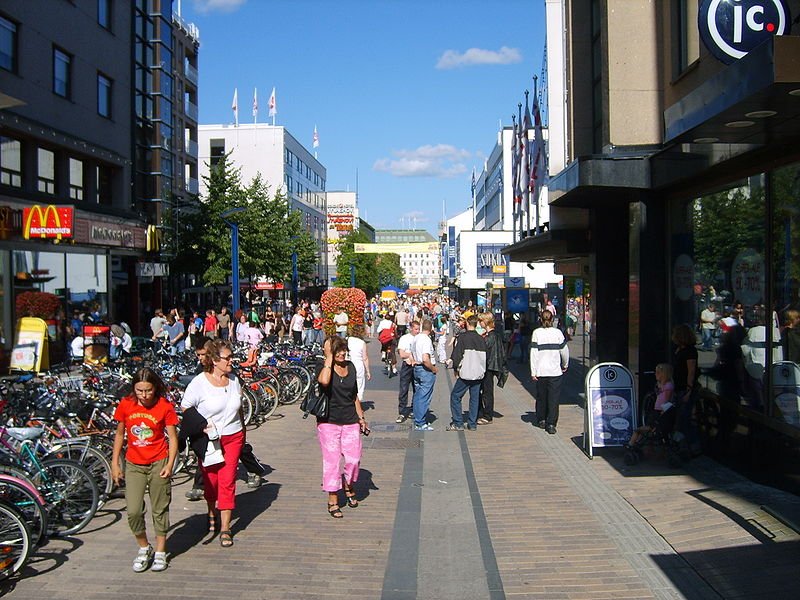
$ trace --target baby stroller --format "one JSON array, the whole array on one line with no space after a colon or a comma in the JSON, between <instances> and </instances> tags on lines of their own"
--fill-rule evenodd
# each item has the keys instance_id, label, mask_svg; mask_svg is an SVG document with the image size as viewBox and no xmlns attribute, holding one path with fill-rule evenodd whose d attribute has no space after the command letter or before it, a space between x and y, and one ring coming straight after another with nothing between
<instances>
[{"instance_id":1,"label":"baby stroller","mask_svg":"<svg viewBox=\"0 0 800 600\"><path fill-rule=\"evenodd\" d=\"M644 447L659 447L664 449L668 464L672 467L679 467L683 461L680 450L680 433L675 431L675 425L678 409L674 404L668 403L666 410L660 411L654 410L657 394L654 390L644 397L642 413L645 417L644 426L638 430L642 434L634 444L626 444L625 448L624 461L626 465L632 466L640 462L644 454Z\"/></svg>"}]
</instances>

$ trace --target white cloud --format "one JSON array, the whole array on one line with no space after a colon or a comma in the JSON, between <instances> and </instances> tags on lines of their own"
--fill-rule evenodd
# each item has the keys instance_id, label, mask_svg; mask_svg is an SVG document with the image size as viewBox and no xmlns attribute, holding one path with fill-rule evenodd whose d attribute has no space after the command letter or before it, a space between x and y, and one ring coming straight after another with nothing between
<instances>
[{"instance_id":1,"label":"white cloud","mask_svg":"<svg viewBox=\"0 0 800 600\"><path fill-rule=\"evenodd\" d=\"M248 0L192 0L193 5L196 10L201 13L208 13L216 11L223 12L232 12L236 10Z\"/></svg>"},{"instance_id":2,"label":"white cloud","mask_svg":"<svg viewBox=\"0 0 800 600\"><path fill-rule=\"evenodd\" d=\"M522 61L522 55L519 49L503 46L497 51L478 48L471 48L462 53L455 50L446 50L439 59L436 65L436 69L451 69L476 65L501 65L518 63Z\"/></svg>"},{"instance_id":3,"label":"white cloud","mask_svg":"<svg viewBox=\"0 0 800 600\"><path fill-rule=\"evenodd\" d=\"M411 211L400 215L405 219L412 220L412 219L416 222L426 222L430 220L423 211Z\"/></svg>"},{"instance_id":4,"label":"white cloud","mask_svg":"<svg viewBox=\"0 0 800 600\"><path fill-rule=\"evenodd\" d=\"M436 145L425 145L413 150L406 149L393 151L395 158L383 158L376 160L373 166L374 171L385 172L398 177L417 177L450 178L466 172L467 168L463 161L472 155L469 151L456 148L451 145L440 144Z\"/></svg>"}]
</instances>

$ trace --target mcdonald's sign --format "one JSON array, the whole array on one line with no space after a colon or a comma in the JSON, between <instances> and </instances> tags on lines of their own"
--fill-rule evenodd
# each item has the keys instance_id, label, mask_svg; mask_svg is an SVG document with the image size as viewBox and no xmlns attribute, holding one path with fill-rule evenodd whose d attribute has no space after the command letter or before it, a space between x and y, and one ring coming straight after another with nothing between
<instances>
[{"instance_id":1,"label":"mcdonald's sign","mask_svg":"<svg viewBox=\"0 0 800 600\"><path fill-rule=\"evenodd\" d=\"M158 252L161 247L161 232L156 226L152 225L148 225L146 231L146 251L151 252Z\"/></svg>"},{"instance_id":2,"label":"mcdonald's sign","mask_svg":"<svg viewBox=\"0 0 800 600\"><path fill-rule=\"evenodd\" d=\"M73 219L74 211L73 207L58 207L54 205L41 206L35 205L23 209L23 235L24 239L38 238L42 239L49 238L55 238L59 240L73 237Z\"/></svg>"}]
</instances>

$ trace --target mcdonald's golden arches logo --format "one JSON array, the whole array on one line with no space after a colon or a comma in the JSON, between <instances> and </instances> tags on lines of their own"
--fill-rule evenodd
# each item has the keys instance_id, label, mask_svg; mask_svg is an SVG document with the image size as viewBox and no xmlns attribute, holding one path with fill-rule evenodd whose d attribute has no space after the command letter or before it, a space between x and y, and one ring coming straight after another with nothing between
<instances>
[{"instance_id":1,"label":"mcdonald's golden arches logo","mask_svg":"<svg viewBox=\"0 0 800 600\"><path fill-rule=\"evenodd\" d=\"M73 217L74 211L73 207L60 207L53 205L48 205L44 207L40 205L35 205L23 209L23 238L28 239L34 238L47 239L54 238L58 240L73 237Z\"/></svg>"},{"instance_id":2,"label":"mcdonald's golden arches logo","mask_svg":"<svg viewBox=\"0 0 800 600\"><path fill-rule=\"evenodd\" d=\"M154 225L148 225L146 231L146 251L152 252L156 252L160 250L161 244L161 231Z\"/></svg>"}]
</instances>

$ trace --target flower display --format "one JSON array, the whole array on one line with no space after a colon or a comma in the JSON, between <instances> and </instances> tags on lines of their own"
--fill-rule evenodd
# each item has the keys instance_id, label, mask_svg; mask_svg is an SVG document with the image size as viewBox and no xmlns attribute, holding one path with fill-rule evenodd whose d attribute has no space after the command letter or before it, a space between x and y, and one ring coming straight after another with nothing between
<instances>
[{"instance_id":1,"label":"flower display","mask_svg":"<svg viewBox=\"0 0 800 600\"><path fill-rule=\"evenodd\" d=\"M343 307L348 316L348 335L363 337L364 333L364 309L366 305L366 294L360 288L331 288L323 293L321 299L321 306L324 319L323 328L327 336L335 334L335 326L332 318L337 314L339 307Z\"/></svg>"},{"instance_id":2,"label":"flower display","mask_svg":"<svg viewBox=\"0 0 800 600\"><path fill-rule=\"evenodd\" d=\"M16 299L16 312L19 317L31 316L46 319L50 319L54 317L61 304L59 297L51 293L35 291L27 291L19 294Z\"/></svg>"}]
</instances>

